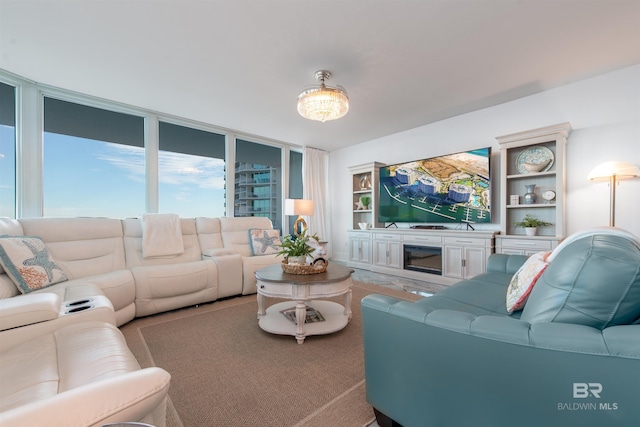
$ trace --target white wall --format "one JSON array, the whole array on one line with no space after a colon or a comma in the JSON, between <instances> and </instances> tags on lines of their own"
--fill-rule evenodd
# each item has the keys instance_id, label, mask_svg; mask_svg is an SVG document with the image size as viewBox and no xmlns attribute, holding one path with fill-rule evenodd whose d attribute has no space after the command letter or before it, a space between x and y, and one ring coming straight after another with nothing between
<instances>
[{"instance_id":1,"label":"white wall","mask_svg":"<svg viewBox=\"0 0 640 427\"><path fill-rule=\"evenodd\" d=\"M367 142L330 153L329 204L332 214L329 240L331 244L332 257L339 260L347 260L347 230L352 228L351 179L348 167L373 161L392 164L488 146L492 146L492 224L481 228L499 230L499 196L500 192L499 145L494 137L569 121L573 129L567 141L567 222L566 229L568 234L590 227L609 225L609 190L607 182L590 182L585 178L592 168L605 161L621 160L640 165L640 64L593 78L492 107ZM616 225L640 236L640 178L620 181L617 189Z\"/></svg>"}]
</instances>

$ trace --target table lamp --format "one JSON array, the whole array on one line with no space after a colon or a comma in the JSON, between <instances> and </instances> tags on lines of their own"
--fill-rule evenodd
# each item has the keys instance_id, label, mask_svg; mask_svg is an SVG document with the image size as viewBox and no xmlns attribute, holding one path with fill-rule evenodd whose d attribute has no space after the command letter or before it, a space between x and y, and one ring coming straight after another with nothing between
<instances>
[{"instance_id":1,"label":"table lamp","mask_svg":"<svg viewBox=\"0 0 640 427\"><path fill-rule=\"evenodd\" d=\"M615 226L615 207L616 185L617 181L621 179L633 178L640 176L640 168L633 164L628 162L610 161L596 166L588 175L588 180L609 180L610 184L610 219L609 224L611 227Z\"/></svg>"},{"instance_id":2,"label":"table lamp","mask_svg":"<svg viewBox=\"0 0 640 427\"><path fill-rule=\"evenodd\" d=\"M312 200L298 199L285 199L285 215L299 215L294 224L293 228L295 236L299 236L307 230L307 226L306 222L301 215L310 216L314 214L314 203Z\"/></svg>"}]
</instances>

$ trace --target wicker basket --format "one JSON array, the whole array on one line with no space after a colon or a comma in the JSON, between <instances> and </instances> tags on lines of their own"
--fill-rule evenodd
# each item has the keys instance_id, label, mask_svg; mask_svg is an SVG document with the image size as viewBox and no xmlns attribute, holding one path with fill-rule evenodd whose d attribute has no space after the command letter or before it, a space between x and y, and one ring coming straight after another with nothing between
<instances>
[{"instance_id":1,"label":"wicker basket","mask_svg":"<svg viewBox=\"0 0 640 427\"><path fill-rule=\"evenodd\" d=\"M287 259L281 262L282 269L285 273L292 274L297 274L301 275L316 274L325 272L328 266L328 260L321 264L319 263L315 265L288 264Z\"/></svg>"}]
</instances>

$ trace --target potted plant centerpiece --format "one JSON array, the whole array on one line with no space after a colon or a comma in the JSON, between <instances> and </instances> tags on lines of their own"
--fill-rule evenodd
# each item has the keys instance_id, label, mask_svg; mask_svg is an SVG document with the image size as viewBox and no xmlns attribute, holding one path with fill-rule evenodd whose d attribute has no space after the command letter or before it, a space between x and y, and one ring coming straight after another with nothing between
<instances>
[{"instance_id":1,"label":"potted plant centerpiece","mask_svg":"<svg viewBox=\"0 0 640 427\"><path fill-rule=\"evenodd\" d=\"M284 255L284 260L282 264L283 270L287 272L299 274L308 274L312 272L319 272L319 266L311 266L307 261L308 257L316 251L318 245L310 244L311 239L319 242L319 237L315 234L311 236L308 235L305 229L298 235L287 235L282 239L277 256ZM326 263L324 263L324 267L326 270Z\"/></svg>"},{"instance_id":2,"label":"potted plant centerpiece","mask_svg":"<svg viewBox=\"0 0 640 427\"><path fill-rule=\"evenodd\" d=\"M529 236L535 236L537 233L537 228L540 227L549 226L553 223L546 222L538 219L534 217L529 214L526 214L522 221L516 222L514 226L526 229L525 230L525 234Z\"/></svg>"},{"instance_id":3,"label":"potted plant centerpiece","mask_svg":"<svg viewBox=\"0 0 640 427\"><path fill-rule=\"evenodd\" d=\"M314 252L314 248L308 245L310 237L306 233L305 229L299 236L292 235L288 235L283 238L279 247L280 251L276 254L284 256L285 261L291 264L306 264L306 257Z\"/></svg>"}]
</instances>

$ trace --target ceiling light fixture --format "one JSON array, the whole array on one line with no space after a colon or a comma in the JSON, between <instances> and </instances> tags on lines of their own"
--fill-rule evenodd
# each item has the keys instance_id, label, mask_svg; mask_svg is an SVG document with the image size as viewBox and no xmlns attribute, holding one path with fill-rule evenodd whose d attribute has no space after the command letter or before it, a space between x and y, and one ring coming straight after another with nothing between
<instances>
[{"instance_id":1,"label":"ceiling light fixture","mask_svg":"<svg viewBox=\"0 0 640 427\"><path fill-rule=\"evenodd\" d=\"M320 86L313 86L302 91L298 96L297 108L300 115L308 119L323 122L338 119L346 115L349 109L349 99L346 90L340 86L332 87L325 85L325 81L331 77L331 72L324 70L320 70L315 73L315 78L320 82Z\"/></svg>"}]
</instances>

